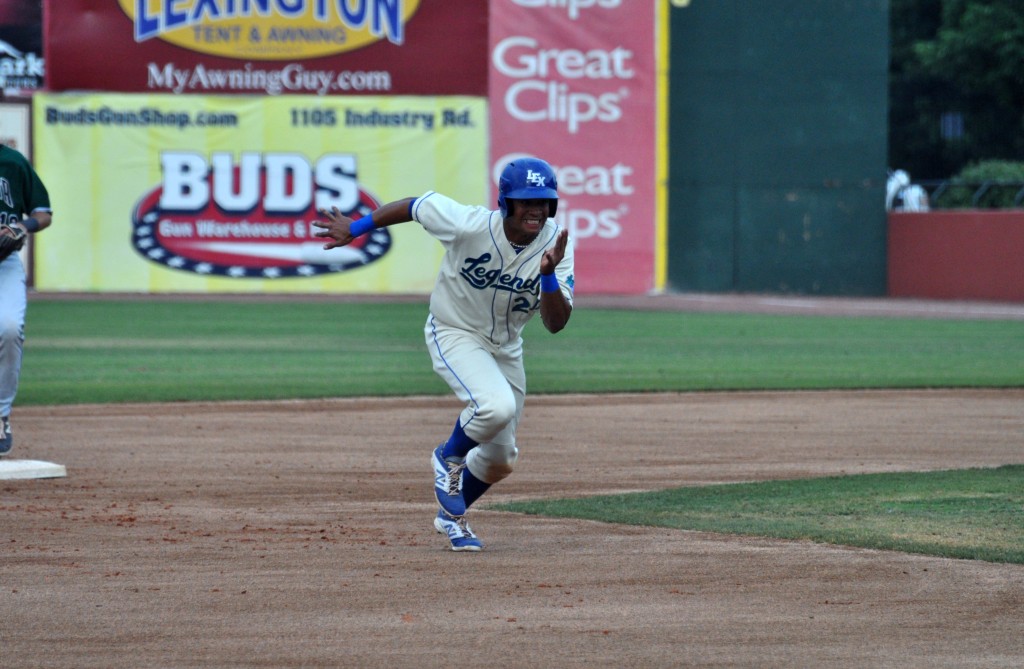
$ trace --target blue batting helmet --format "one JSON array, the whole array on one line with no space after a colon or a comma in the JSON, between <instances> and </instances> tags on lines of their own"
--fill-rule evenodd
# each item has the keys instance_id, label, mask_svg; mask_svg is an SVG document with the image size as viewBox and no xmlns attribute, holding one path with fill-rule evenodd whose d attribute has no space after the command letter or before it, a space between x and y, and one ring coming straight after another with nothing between
<instances>
[{"instance_id":1,"label":"blue batting helmet","mask_svg":"<svg viewBox=\"0 0 1024 669\"><path fill-rule=\"evenodd\" d=\"M555 217L558 201L556 174L552 167L545 161L538 158L526 157L516 159L506 165L498 180L498 204L503 217L509 216L508 199L549 199L549 217Z\"/></svg>"}]
</instances>

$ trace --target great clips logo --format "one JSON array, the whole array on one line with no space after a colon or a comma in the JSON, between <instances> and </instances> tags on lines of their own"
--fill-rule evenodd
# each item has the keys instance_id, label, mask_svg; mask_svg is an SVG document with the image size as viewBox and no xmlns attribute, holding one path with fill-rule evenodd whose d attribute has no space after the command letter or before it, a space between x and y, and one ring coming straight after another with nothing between
<instances>
[{"instance_id":1,"label":"great clips logo","mask_svg":"<svg viewBox=\"0 0 1024 669\"><path fill-rule=\"evenodd\" d=\"M202 53L236 59L271 60L316 58L358 49L382 40L401 45L404 41L405 25L418 8L421 0L118 0L122 9L133 21L135 42L157 38L178 46Z\"/></svg>"},{"instance_id":2,"label":"great clips logo","mask_svg":"<svg viewBox=\"0 0 1024 669\"><path fill-rule=\"evenodd\" d=\"M311 222L320 218L318 210L336 207L351 218L358 218L378 208L379 203L359 186L356 177L356 158L349 154L328 154L312 165L304 155L289 153L242 153L237 161L232 153L214 153L209 159L195 152L168 151L161 154L162 184L141 198L133 214L133 246L145 259L175 269L203 275L266 279L313 276L360 267L380 259L391 247L391 237L385 229L376 229L347 246L324 251L324 240L314 236L318 229Z\"/></svg>"}]
</instances>

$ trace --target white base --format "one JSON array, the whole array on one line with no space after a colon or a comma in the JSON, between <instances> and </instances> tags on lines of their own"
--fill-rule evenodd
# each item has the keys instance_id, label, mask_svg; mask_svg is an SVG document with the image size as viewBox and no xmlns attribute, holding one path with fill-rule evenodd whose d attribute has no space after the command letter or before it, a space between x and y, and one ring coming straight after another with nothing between
<instances>
[{"instance_id":1,"label":"white base","mask_svg":"<svg viewBox=\"0 0 1024 669\"><path fill-rule=\"evenodd\" d=\"M67 476L65 466L43 461L33 460L16 460L0 459L0 480L25 479L58 478Z\"/></svg>"}]
</instances>

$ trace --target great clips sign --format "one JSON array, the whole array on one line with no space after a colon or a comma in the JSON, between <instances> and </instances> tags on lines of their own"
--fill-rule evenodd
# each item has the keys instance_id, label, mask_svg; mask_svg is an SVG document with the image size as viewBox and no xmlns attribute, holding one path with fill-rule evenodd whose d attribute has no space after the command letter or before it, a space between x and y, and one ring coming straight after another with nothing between
<instances>
[{"instance_id":1,"label":"great clips sign","mask_svg":"<svg viewBox=\"0 0 1024 669\"><path fill-rule=\"evenodd\" d=\"M575 246L577 292L641 294L658 289L656 272L657 234L657 173L656 169L657 101L655 3L632 0L491 0L490 90L492 175L498 175L506 162L524 154L537 155L553 165L558 178L560 200L556 221L568 229Z\"/></svg>"},{"instance_id":2,"label":"great clips sign","mask_svg":"<svg viewBox=\"0 0 1024 669\"><path fill-rule=\"evenodd\" d=\"M476 0L447 0L439 3L420 0L46 0L45 41L50 66L47 81L49 89L208 94L306 94L329 95L380 94L486 94L487 3ZM437 76L437 63L444 63L444 77Z\"/></svg>"}]
</instances>

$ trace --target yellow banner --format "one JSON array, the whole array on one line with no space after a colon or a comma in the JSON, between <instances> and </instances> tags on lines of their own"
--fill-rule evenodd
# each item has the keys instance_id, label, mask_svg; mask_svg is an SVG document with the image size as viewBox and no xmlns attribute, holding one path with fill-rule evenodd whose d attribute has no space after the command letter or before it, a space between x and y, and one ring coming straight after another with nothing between
<instances>
[{"instance_id":1,"label":"yellow banner","mask_svg":"<svg viewBox=\"0 0 1024 669\"><path fill-rule=\"evenodd\" d=\"M231 2L219 9L206 2L171 0L118 0L121 8L133 21L135 42L158 38L186 49L235 59L289 59L324 56L354 50L384 39L396 44L404 42L405 25L418 8L421 0L406 0L402 4L391 0L367 0L355 10L346 3L337 3L293 1L290 6L267 6L254 12L252 7Z\"/></svg>"},{"instance_id":2,"label":"yellow banner","mask_svg":"<svg viewBox=\"0 0 1024 669\"><path fill-rule=\"evenodd\" d=\"M35 287L41 291L162 292L427 293L431 289L442 254L441 247L415 223L393 226L360 238L353 246L325 253L312 225L319 208L335 206L356 219L382 203L435 190L463 202L488 206L486 99L473 97L199 97L164 95L38 94L34 97L35 165L49 191L54 213L54 225L35 239Z\"/></svg>"}]
</instances>

